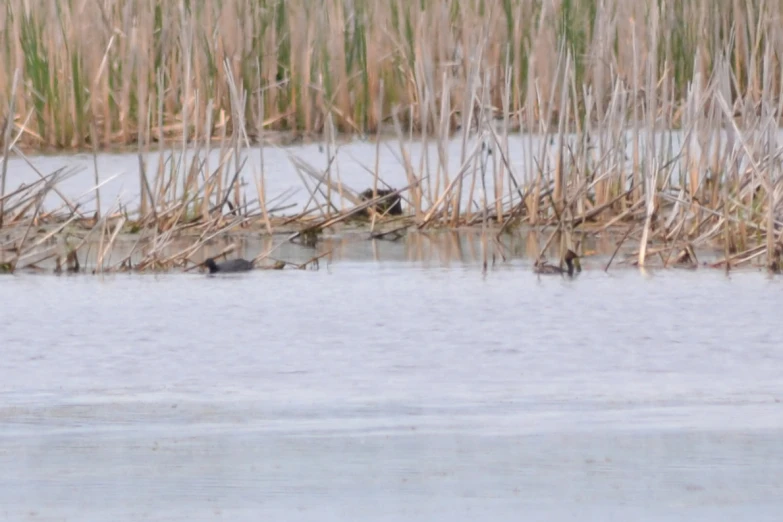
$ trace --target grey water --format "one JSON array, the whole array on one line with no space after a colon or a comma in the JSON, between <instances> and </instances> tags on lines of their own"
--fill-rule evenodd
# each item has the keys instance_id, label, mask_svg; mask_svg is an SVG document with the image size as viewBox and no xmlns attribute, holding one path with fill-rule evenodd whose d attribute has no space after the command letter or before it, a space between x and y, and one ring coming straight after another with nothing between
<instances>
[{"instance_id":1,"label":"grey water","mask_svg":"<svg viewBox=\"0 0 783 522\"><path fill-rule=\"evenodd\" d=\"M243 196L250 204L257 199L257 183L263 170L267 207L289 215L302 211L310 196L310 190L303 183L292 161L293 156L322 172L331 164L331 179L357 192L372 187L377 155L378 173L381 182L398 189L409 185L398 139L382 139L379 148L374 141L358 139L343 141L331 152L335 157L331 163L325 145L316 143L279 147L249 147L241 150L240 163L243 167L238 178ZM140 160L154 189L162 154L155 151L140 155L136 152L62 155L39 155L28 158L12 156L8 168L7 191L12 191L60 169L75 172L56 184L57 192L51 191L44 200L44 212L64 207L66 198L70 204L78 204L81 212L87 214L96 211L95 170L100 184L101 213L114 212L121 206L132 213L138 209L140 197ZM540 136L518 133L509 136L507 163L515 179L505 175L504 192L537 179L539 167L551 173L560 150L554 137L545 142ZM439 167L440 160L437 142L430 140L427 145L418 140L404 143L416 176L421 178L425 209L445 186ZM450 180L460 171L463 157L470 159L473 151L481 147L482 136L474 134L464 143L460 137L447 141L445 167ZM676 163L683 145L683 134L677 130L657 133L655 138L660 164ZM182 183L194 156L193 148L183 156L179 150L166 149L164 153L166 180L170 172L178 172L178 183ZM467 167L468 183L475 190L463 190L462 204L471 204L482 209L479 196L482 185L480 177L481 163L472 163ZM484 181L490 202L494 199L495 173L502 161L500 153L483 157ZM220 163L220 147L211 149L206 167L212 172ZM224 176L226 187L233 177L236 167L230 160ZM629 161L633 143L629 132L625 144ZM727 139L724 133L718 133L717 143L724 147ZM699 151L698 144L689 141L693 159ZM596 161L602 160L601 150L592 146ZM577 146L575 136L566 136L572 148ZM311 188L317 184L305 176ZM683 173L675 169L674 180ZM181 186L175 188L180 196L183 191ZM546 160L541 160L542 149Z\"/></svg>"},{"instance_id":2,"label":"grey water","mask_svg":"<svg viewBox=\"0 0 783 522\"><path fill-rule=\"evenodd\" d=\"M350 251L318 270L260 271L216 278L193 272L157 275L61 276L26 274L0 277L0 519L17 521L402 520L681 521L778 520L783 507L783 355L779 324L782 282L759 272L613 270L605 274L599 261L583 260L584 271L575 279L535 276L527 260L511 259L482 273L477 258L417 260L401 255L351 257Z\"/></svg>"}]
</instances>

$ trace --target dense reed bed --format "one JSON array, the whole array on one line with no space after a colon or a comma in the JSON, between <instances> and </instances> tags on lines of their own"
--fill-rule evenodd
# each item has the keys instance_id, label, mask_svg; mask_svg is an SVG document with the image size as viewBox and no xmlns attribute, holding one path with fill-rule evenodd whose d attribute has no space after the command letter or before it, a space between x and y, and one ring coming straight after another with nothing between
<instances>
[{"instance_id":1,"label":"dense reed bed","mask_svg":"<svg viewBox=\"0 0 783 522\"><path fill-rule=\"evenodd\" d=\"M425 113L446 104L451 110L446 122L452 127L461 124L460 111L471 105L469 79L475 68L487 83L487 99L499 112L507 91L511 125L535 132L548 113L552 124L568 109L570 122L584 123L585 116L599 121L609 109L617 81L635 99L652 86L663 103L655 109L668 124L682 124L690 86L699 74L705 80L724 60L736 80L725 87L732 100L742 96L758 104L767 73L774 89L780 84L781 1L687 0L672 2L637 0L437 0L429 2L348 0L204 0L200 2L151 0L7 0L0 12L0 106L7 107L13 95L16 125L25 128L22 143L71 148L97 142L104 146L171 137L197 139L206 132L217 138L225 125L234 125L229 79L248 94L242 117L252 135L262 125L268 130L323 131L330 113L338 130L373 133L381 122L390 122L392 108L401 107L400 119L431 130L437 124ZM557 59L563 45L570 51L572 63L568 76L572 100L546 96L563 78ZM765 56L769 50L774 58L765 71ZM647 85L651 73L660 83Z\"/></svg>"},{"instance_id":2,"label":"dense reed bed","mask_svg":"<svg viewBox=\"0 0 783 522\"><path fill-rule=\"evenodd\" d=\"M6 109L0 216L10 233L2 248L15 254L9 268L78 221L108 250L120 234L139 233L148 254L134 269L187 265L208 239L240 229L269 234L287 232L283 239L318 247L319 237L364 214L371 238L394 239L412 228L477 226L484 231L484 262L506 255L503 236L523 227L549 227L551 234L541 250L578 248L584 234L618 234L618 247L633 245L632 263L695 266L699 247L721 248L724 256L715 266L730 268L757 259L776 271L780 263L780 135L783 41L779 30L783 1L688 0L677 2L566 0L555 2L510 0L407 2L206 0L202 2L38 0L9 0L0 20L5 45L0 48L0 101ZM8 185L7 158L29 147L88 147L96 152L112 145L135 143L139 153L139 210L119 200L110 214L86 216L61 193L62 209L42 211L41 202L69 172L41 173L38 184L18 188ZM318 135L326 151L323 165L288 153L310 197L303 209L283 216L286 205L266 196L263 146L278 147L275 130ZM366 165L370 198L343 184L335 160L345 149L338 136L345 131L377 139L375 147L394 147L407 184L389 187L376 163ZM162 259L162 246L185 234L193 236L192 246ZM405 199L405 215L385 216L379 203ZM147 173L142 154L159 153L158 170ZM258 169L244 168L250 154L259 155ZM524 161L511 163L511 150L523 150ZM101 176L96 168L94 193L100 201ZM219 164L208 161L213 150L219 150ZM412 155L416 143L426 152Z\"/></svg>"}]
</instances>

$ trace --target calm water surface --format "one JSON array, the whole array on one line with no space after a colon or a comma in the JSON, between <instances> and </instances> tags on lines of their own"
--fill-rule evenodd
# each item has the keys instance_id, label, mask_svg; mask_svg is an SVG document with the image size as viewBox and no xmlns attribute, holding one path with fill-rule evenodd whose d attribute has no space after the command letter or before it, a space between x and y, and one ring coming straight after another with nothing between
<instances>
[{"instance_id":1,"label":"calm water surface","mask_svg":"<svg viewBox=\"0 0 783 522\"><path fill-rule=\"evenodd\" d=\"M317 171L325 171L332 164L332 180L358 192L373 186L376 160L380 179L391 186L402 189L410 184L401 157L399 141L395 139L383 139L380 148L372 141L354 139L340 144L331 163L324 146L316 143L283 147L263 147L263 168L267 203L270 209L283 208L279 213L295 215L303 210L310 197L310 190L303 183L290 156L303 160ZM54 210L63 207L62 194L72 203L80 205L80 211L87 215L92 214L97 207L94 188L96 167L99 174L102 212L115 212L119 202L133 213L138 209L140 197L139 153L133 151L126 153L77 154L69 155L39 155L32 157L31 164L23 157L12 157L9 162L7 184L9 192L25 184L30 184L59 169L74 169L76 173L57 183L58 193L50 192L44 200L44 210ZM517 182L523 184L538 179L540 138L534 135L516 134L511 136L507 160L515 174ZM422 177L425 209L438 197L437 186L439 155L437 142L431 140L428 145L415 141L404 145L418 176ZM262 171L261 150L257 147L242 149L240 164L244 165L238 180L245 198L252 203L257 197L257 182ZM461 137L449 140L446 145L448 169L452 178L460 169L464 155L470 158L478 145L479 136L472 135L464 144ZM472 167L465 179L467 186L462 195L463 206L469 204L472 192L474 207L481 208L478 189L481 182ZM159 151L141 154L151 184L155 187L155 178L161 159ZM183 162L181 152L168 150L164 155L167 170ZM485 183L492 202L494 191L495 167L488 163ZM681 145L681 133L660 135L657 139L673 140L673 158ZM213 170L221 163L220 146L211 150L208 170ZM549 161L554 161L559 149L553 141L546 145ZM230 164L226 167L225 184L230 183L235 167ZM339 207L352 205L335 196L334 203ZM185 156L186 165L193 161L194 153L191 149ZM527 153L531 147L535 152L535 160ZM182 186L176 186L178 196L182 195ZM491 157L499 163L499 154ZM505 191L510 190L508 176ZM188 172L189 168L182 168L180 172Z\"/></svg>"},{"instance_id":2,"label":"calm water surface","mask_svg":"<svg viewBox=\"0 0 783 522\"><path fill-rule=\"evenodd\" d=\"M3 306L0 316L0 519L89 521L424 520L598 520L779 520L783 502L783 347L780 341L781 280L754 273L687 272L602 271L588 261L579 279L537 278L521 260L502 265L483 276L476 264L427 265L411 262L375 262L345 259L315 271L260 272L216 279L196 273L158 276L60 277L33 275L0 277Z\"/></svg>"}]
</instances>

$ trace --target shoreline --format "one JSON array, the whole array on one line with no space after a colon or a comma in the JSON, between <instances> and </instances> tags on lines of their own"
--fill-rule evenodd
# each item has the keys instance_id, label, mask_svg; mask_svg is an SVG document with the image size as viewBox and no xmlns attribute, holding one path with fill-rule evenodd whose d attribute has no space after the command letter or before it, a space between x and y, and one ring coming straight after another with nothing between
<instances>
[{"instance_id":1,"label":"shoreline","mask_svg":"<svg viewBox=\"0 0 783 522\"><path fill-rule=\"evenodd\" d=\"M111 236L111 240L92 237L92 227L65 232L65 239L52 237L40 244L36 250L26 253L14 272L53 273L60 267L62 273L73 273L75 258L77 273L107 274L112 273L171 273L197 271L206 258L229 259L239 256L255 260L258 269L318 268L319 262L331 262L346 251L367 249L362 244L370 244L373 251L380 245L405 251L423 243L436 251L444 250L456 262L482 266L482 244L490 245L489 266L507 265L513 260L524 259L531 264L542 256L551 263L558 264L558 246L566 238L556 226L533 227L524 225L512 230L497 226L484 230L479 226L417 230L411 226L395 235L388 235L400 228L386 223L373 233L370 226L350 223L323 232L312 244L304 239L295 226L269 234L262 225L224 232L203 241L203 235L195 232L175 235L162 247L154 247L164 233L144 230L133 233L119 232ZM650 260L642 268L638 264L638 245L625 234L627 227L615 226L607 228L596 225L593 230L582 230L573 234L579 254L595 271L631 268L656 270L683 269L727 270L723 250L715 245L703 245L697 249L683 248L679 245L650 244ZM730 269L752 270L763 269L764 265L747 263L732 265ZM0 273L7 273L12 252L3 252ZM31 241L52 233L45 227L41 227ZM415 251L407 261L416 262ZM98 260L102 258L103 266L99 269Z\"/></svg>"}]
</instances>

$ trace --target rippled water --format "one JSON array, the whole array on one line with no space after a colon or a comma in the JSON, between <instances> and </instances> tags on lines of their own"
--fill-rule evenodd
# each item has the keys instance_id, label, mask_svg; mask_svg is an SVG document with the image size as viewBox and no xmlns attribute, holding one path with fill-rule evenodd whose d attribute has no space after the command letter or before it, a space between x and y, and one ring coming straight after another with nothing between
<instances>
[{"instance_id":1,"label":"rippled water","mask_svg":"<svg viewBox=\"0 0 783 522\"><path fill-rule=\"evenodd\" d=\"M0 322L0 520L157 520L395 520L688 520L778 520L783 504L783 358L779 324L781 280L754 273L616 270L605 275L598 260L584 260L585 271L576 280L534 276L527 261L513 260L482 274L475 261L424 264L413 261L373 261L348 255L315 271L266 271L221 278L192 274L62 277L27 275L0 277L3 305Z\"/></svg>"}]
</instances>

